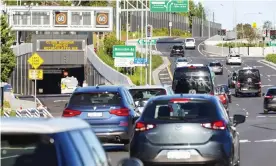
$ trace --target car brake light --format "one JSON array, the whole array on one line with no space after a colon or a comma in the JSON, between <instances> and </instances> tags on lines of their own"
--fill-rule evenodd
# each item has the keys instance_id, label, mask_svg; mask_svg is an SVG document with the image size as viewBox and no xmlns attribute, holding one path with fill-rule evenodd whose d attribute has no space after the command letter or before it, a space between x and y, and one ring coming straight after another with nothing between
<instances>
[{"instance_id":1,"label":"car brake light","mask_svg":"<svg viewBox=\"0 0 276 166\"><path fill-rule=\"evenodd\" d=\"M194 66L190 66L187 68L197 68Z\"/></svg>"},{"instance_id":2,"label":"car brake light","mask_svg":"<svg viewBox=\"0 0 276 166\"><path fill-rule=\"evenodd\" d=\"M122 108L118 109L113 109L109 111L109 113L117 116L129 116L129 109L125 108Z\"/></svg>"},{"instance_id":3,"label":"car brake light","mask_svg":"<svg viewBox=\"0 0 276 166\"><path fill-rule=\"evenodd\" d=\"M202 127L215 130L225 130L226 129L226 125L224 121L214 121L216 122L209 123L205 123L201 124L202 126Z\"/></svg>"},{"instance_id":4,"label":"car brake light","mask_svg":"<svg viewBox=\"0 0 276 166\"><path fill-rule=\"evenodd\" d=\"M210 92L210 95L214 95L214 92Z\"/></svg>"},{"instance_id":5,"label":"car brake light","mask_svg":"<svg viewBox=\"0 0 276 166\"><path fill-rule=\"evenodd\" d=\"M68 109L65 109L63 112L62 117L72 117L77 116L81 114L81 111Z\"/></svg>"},{"instance_id":6,"label":"car brake light","mask_svg":"<svg viewBox=\"0 0 276 166\"><path fill-rule=\"evenodd\" d=\"M190 99L184 98L174 98L176 99L171 99L170 102L175 103L186 103L190 101Z\"/></svg>"},{"instance_id":7,"label":"car brake light","mask_svg":"<svg viewBox=\"0 0 276 166\"><path fill-rule=\"evenodd\" d=\"M237 82L238 89L240 86L240 82Z\"/></svg>"},{"instance_id":8,"label":"car brake light","mask_svg":"<svg viewBox=\"0 0 276 166\"><path fill-rule=\"evenodd\" d=\"M149 130L154 128L157 126L154 124L147 124L143 122L137 122L135 126L135 131L140 131L140 132Z\"/></svg>"},{"instance_id":9,"label":"car brake light","mask_svg":"<svg viewBox=\"0 0 276 166\"><path fill-rule=\"evenodd\" d=\"M274 98L272 97L274 96L265 96L265 98L270 99Z\"/></svg>"}]
</instances>

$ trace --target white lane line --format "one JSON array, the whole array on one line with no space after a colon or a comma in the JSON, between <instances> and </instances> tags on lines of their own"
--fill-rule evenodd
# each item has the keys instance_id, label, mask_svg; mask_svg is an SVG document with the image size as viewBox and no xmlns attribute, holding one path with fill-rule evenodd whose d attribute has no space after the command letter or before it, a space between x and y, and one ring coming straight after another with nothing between
<instances>
[{"instance_id":1,"label":"white lane line","mask_svg":"<svg viewBox=\"0 0 276 166\"><path fill-rule=\"evenodd\" d=\"M276 77L276 75L266 75L269 77Z\"/></svg>"},{"instance_id":2,"label":"white lane line","mask_svg":"<svg viewBox=\"0 0 276 166\"><path fill-rule=\"evenodd\" d=\"M276 139L270 139L268 140L257 140L253 142L275 142L276 144Z\"/></svg>"},{"instance_id":3,"label":"white lane line","mask_svg":"<svg viewBox=\"0 0 276 166\"><path fill-rule=\"evenodd\" d=\"M1 160L3 159L7 159L17 157L20 155L14 155L12 156L2 157Z\"/></svg>"},{"instance_id":4,"label":"white lane line","mask_svg":"<svg viewBox=\"0 0 276 166\"><path fill-rule=\"evenodd\" d=\"M252 141L246 140L241 140L238 142L243 143L247 143Z\"/></svg>"},{"instance_id":5,"label":"white lane line","mask_svg":"<svg viewBox=\"0 0 276 166\"><path fill-rule=\"evenodd\" d=\"M267 116L255 116L258 118L265 118Z\"/></svg>"},{"instance_id":6,"label":"white lane line","mask_svg":"<svg viewBox=\"0 0 276 166\"><path fill-rule=\"evenodd\" d=\"M269 78L268 81L271 81Z\"/></svg>"},{"instance_id":7,"label":"white lane line","mask_svg":"<svg viewBox=\"0 0 276 166\"><path fill-rule=\"evenodd\" d=\"M231 68L239 68L241 66L231 66Z\"/></svg>"},{"instance_id":8,"label":"white lane line","mask_svg":"<svg viewBox=\"0 0 276 166\"><path fill-rule=\"evenodd\" d=\"M239 104L236 104L236 106L239 106Z\"/></svg>"},{"instance_id":9,"label":"white lane line","mask_svg":"<svg viewBox=\"0 0 276 166\"><path fill-rule=\"evenodd\" d=\"M260 76L263 76L263 74L260 74Z\"/></svg>"},{"instance_id":10,"label":"white lane line","mask_svg":"<svg viewBox=\"0 0 276 166\"><path fill-rule=\"evenodd\" d=\"M262 64L275 70L276 70L276 67L270 65L261 61L262 60L257 61Z\"/></svg>"},{"instance_id":11,"label":"white lane line","mask_svg":"<svg viewBox=\"0 0 276 166\"><path fill-rule=\"evenodd\" d=\"M67 102L69 100L54 100L54 103L59 102Z\"/></svg>"},{"instance_id":12,"label":"white lane line","mask_svg":"<svg viewBox=\"0 0 276 166\"><path fill-rule=\"evenodd\" d=\"M241 109L245 112L247 118L248 116L249 118L249 113L248 112L245 108Z\"/></svg>"},{"instance_id":13,"label":"white lane line","mask_svg":"<svg viewBox=\"0 0 276 166\"><path fill-rule=\"evenodd\" d=\"M253 66L253 68L262 68L264 66Z\"/></svg>"},{"instance_id":14,"label":"white lane line","mask_svg":"<svg viewBox=\"0 0 276 166\"><path fill-rule=\"evenodd\" d=\"M167 75L169 74L158 74L161 76Z\"/></svg>"}]
</instances>

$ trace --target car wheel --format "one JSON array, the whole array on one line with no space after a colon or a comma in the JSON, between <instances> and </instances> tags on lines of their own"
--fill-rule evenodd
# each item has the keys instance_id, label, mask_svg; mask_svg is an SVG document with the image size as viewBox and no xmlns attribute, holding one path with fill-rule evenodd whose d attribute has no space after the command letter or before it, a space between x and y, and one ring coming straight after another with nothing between
<instances>
[{"instance_id":1,"label":"car wheel","mask_svg":"<svg viewBox=\"0 0 276 166\"><path fill-rule=\"evenodd\" d=\"M239 96L238 92L235 92L235 97L239 97Z\"/></svg>"},{"instance_id":2,"label":"car wheel","mask_svg":"<svg viewBox=\"0 0 276 166\"><path fill-rule=\"evenodd\" d=\"M264 114L268 114L268 110L264 109Z\"/></svg>"}]
</instances>

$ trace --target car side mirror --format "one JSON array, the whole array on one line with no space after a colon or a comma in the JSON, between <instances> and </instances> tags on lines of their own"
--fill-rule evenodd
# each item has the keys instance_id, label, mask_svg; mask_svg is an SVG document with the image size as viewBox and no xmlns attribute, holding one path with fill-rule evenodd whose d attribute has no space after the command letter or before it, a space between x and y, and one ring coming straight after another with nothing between
<instances>
[{"instance_id":1,"label":"car side mirror","mask_svg":"<svg viewBox=\"0 0 276 166\"><path fill-rule=\"evenodd\" d=\"M143 166L144 165L141 160L140 160L136 158L127 158L120 160L118 164L116 165L119 166Z\"/></svg>"},{"instance_id":2,"label":"car side mirror","mask_svg":"<svg viewBox=\"0 0 276 166\"><path fill-rule=\"evenodd\" d=\"M246 118L244 115L241 115L237 114L233 116L233 122L234 126L238 126L237 125L245 122Z\"/></svg>"},{"instance_id":3,"label":"car side mirror","mask_svg":"<svg viewBox=\"0 0 276 166\"><path fill-rule=\"evenodd\" d=\"M262 93L262 96L265 96L265 93Z\"/></svg>"},{"instance_id":4,"label":"car side mirror","mask_svg":"<svg viewBox=\"0 0 276 166\"><path fill-rule=\"evenodd\" d=\"M67 107L68 103L65 103L65 107Z\"/></svg>"}]
</instances>

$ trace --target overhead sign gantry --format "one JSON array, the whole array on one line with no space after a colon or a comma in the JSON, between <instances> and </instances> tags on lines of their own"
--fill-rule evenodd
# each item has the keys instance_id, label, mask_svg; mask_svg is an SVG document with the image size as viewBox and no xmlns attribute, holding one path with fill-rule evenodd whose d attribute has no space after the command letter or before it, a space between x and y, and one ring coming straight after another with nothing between
<instances>
[{"instance_id":1,"label":"overhead sign gantry","mask_svg":"<svg viewBox=\"0 0 276 166\"><path fill-rule=\"evenodd\" d=\"M6 6L6 12L9 18L9 23L11 26L13 31L85 31L108 32L112 31L113 27L113 7L97 7L75 6L30 6Z\"/></svg>"}]
</instances>

